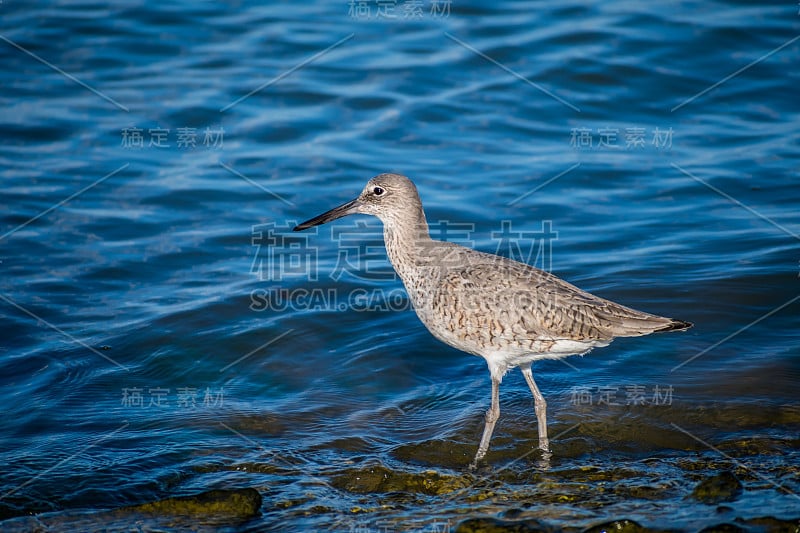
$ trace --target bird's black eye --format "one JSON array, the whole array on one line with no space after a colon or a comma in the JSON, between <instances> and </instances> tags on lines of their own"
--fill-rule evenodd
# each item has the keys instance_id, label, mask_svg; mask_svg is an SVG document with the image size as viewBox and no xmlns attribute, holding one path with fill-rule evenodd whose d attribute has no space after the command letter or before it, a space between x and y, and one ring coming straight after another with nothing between
<instances>
[{"instance_id":1,"label":"bird's black eye","mask_svg":"<svg viewBox=\"0 0 800 533\"><path fill-rule=\"evenodd\" d=\"M376 186L375 188L374 186L373 192L376 196L380 196L381 195L385 192L383 188Z\"/></svg>"}]
</instances>

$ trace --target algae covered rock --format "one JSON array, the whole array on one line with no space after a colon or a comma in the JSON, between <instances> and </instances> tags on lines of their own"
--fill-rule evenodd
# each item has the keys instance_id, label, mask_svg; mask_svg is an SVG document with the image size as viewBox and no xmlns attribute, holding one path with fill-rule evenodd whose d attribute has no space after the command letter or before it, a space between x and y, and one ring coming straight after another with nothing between
<instances>
[{"instance_id":1,"label":"algae covered rock","mask_svg":"<svg viewBox=\"0 0 800 533\"><path fill-rule=\"evenodd\" d=\"M719 474L707 477L700 482L695 488L691 496L697 500L707 504L715 504L723 502L727 502L735 500L742 493L742 483L729 471L724 471Z\"/></svg>"},{"instance_id":2,"label":"algae covered rock","mask_svg":"<svg viewBox=\"0 0 800 533\"><path fill-rule=\"evenodd\" d=\"M432 495L438 495L447 494L469 486L469 479L458 476L444 475L434 471L426 471L419 473L398 472L382 466L350 470L335 477L331 483L335 487L350 492L362 494L375 493L404 492Z\"/></svg>"},{"instance_id":3,"label":"algae covered rock","mask_svg":"<svg viewBox=\"0 0 800 533\"><path fill-rule=\"evenodd\" d=\"M226 527L234 527L259 515L262 499L258 491L251 488L233 490L213 490L189 496L169 498L144 504L124 507L108 511L93 511L89 512L75 511L45 513L3 521L0 530L5 531L73 531L77 532L94 531L116 532L143 531L190 531L195 532L216 531Z\"/></svg>"},{"instance_id":4,"label":"algae covered rock","mask_svg":"<svg viewBox=\"0 0 800 533\"><path fill-rule=\"evenodd\" d=\"M800 532L800 517L786 520L779 519L772 516L766 516L747 519L737 518L735 522L749 527L751 531L765 531L771 533L796 533Z\"/></svg>"},{"instance_id":5,"label":"algae covered rock","mask_svg":"<svg viewBox=\"0 0 800 533\"><path fill-rule=\"evenodd\" d=\"M247 519L258 515L262 500L259 492L251 488L230 490L213 490L190 496L176 497L124 508L116 512L151 515L210 516L221 518Z\"/></svg>"},{"instance_id":6,"label":"algae covered rock","mask_svg":"<svg viewBox=\"0 0 800 533\"><path fill-rule=\"evenodd\" d=\"M490 517L480 517L463 520L456 527L453 533L547 533L552 530L537 521L508 521Z\"/></svg>"}]
</instances>

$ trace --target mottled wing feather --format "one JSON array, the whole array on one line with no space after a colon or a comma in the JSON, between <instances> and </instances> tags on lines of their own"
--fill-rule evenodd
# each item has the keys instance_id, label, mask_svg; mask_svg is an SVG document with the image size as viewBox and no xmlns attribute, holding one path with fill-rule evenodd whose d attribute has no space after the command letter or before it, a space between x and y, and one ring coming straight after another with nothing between
<instances>
[{"instance_id":1,"label":"mottled wing feather","mask_svg":"<svg viewBox=\"0 0 800 533\"><path fill-rule=\"evenodd\" d=\"M511 335L517 340L530 339L545 340L608 341L618 336L634 336L647 334L662 329L671 329L672 320L632 309L588 293L540 269L510 259L460 248L449 250L453 267L442 266L442 276L438 294L434 296L434 301L451 308L470 309L478 311L459 318L470 327L487 328L496 335L506 336ZM503 318L493 325L491 317Z\"/></svg>"}]
</instances>

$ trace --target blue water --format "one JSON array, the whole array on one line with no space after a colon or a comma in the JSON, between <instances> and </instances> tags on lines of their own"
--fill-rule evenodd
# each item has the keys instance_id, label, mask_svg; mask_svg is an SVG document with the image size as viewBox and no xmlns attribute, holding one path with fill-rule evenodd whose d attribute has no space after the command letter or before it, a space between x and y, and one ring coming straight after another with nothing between
<instances>
[{"instance_id":1,"label":"blue water","mask_svg":"<svg viewBox=\"0 0 800 533\"><path fill-rule=\"evenodd\" d=\"M238 527L257 529L423 529L476 516L504 516L523 508L557 527L590 525L623 516L648 526L692 530L737 517L799 517L800 325L800 98L800 16L796 3L457 2L158 3L0 2L0 179L0 406L0 520L41 513L97 512L217 488L255 487L264 499L260 516ZM636 308L696 323L690 332L624 340L580 358L538 364L533 370L547 400L554 457L551 470L538 474L531 450L537 440L532 403L520 373L508 374L501 389L501 415L484 472L496 485L454 496L348 490L335 480L377 465L412 476L432 470L462 477L479 439L490 386L484 361L440 344L420 325L384 255L378 221L361 216L293 235L291 226L355 196L370 176L391 170L415 179L435 234L479 249L525 259L597 294ZM566 484L580 470L613 467L634 472L598 501L592 481L572 499L540 499L549 475ZM734 469L745 491L721 511L687 498L700 476ZM657 499L626 493L625 483L666 487Z\"/></svg>"}]
</instances>

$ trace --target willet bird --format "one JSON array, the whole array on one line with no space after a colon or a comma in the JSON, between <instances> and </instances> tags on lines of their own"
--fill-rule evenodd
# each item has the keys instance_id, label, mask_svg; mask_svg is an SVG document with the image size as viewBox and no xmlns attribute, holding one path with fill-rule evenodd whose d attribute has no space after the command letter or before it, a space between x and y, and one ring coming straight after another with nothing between
<instances>
[{"instance_id":1,"label":"willet bird","mask_svg":"<svg viewBox=\"0 0 800 533\"><path fill-rule=\"evenodd\" d=\"M484 431L472 467L485 456L499 413L499 386L508 369L519 367L533 395L538 425L539 447L548 458L550 453L546 422L546 402L533 378L531 365L534 361L587 353L594 348L608 345L615 337L629 337L691 328L691 323L641 312L590 294L543 270L503 257L474 250L452 243L431 239L422 205L416 187L407 177L395 174L381 174L371 179L357 198L296 226L293 231L299 231L353 214L367 214L377 216L383 223L386 250L392 265L401 278L419 319L436 338L453 347L485 358L491 377L491 406L485 415Z\"/></svg>"}]
</instances>

